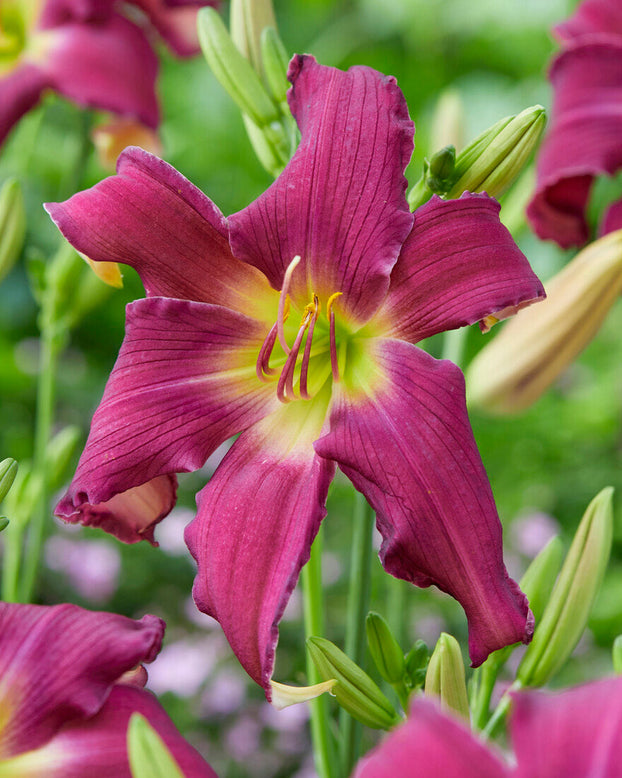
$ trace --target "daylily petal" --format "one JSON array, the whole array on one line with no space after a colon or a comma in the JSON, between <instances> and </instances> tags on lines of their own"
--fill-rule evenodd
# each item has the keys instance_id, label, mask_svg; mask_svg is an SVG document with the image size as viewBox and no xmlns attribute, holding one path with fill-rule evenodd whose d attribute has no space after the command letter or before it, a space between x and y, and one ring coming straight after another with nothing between
<instances>
[{"instance_id":1,"label":"daylily petal","mask_svg":"<svg viewBox=\"0 0 622 778\"><path fill-rule=\"evenodd\" d=\"M534 230L542 239L553 239L564 248L585 243L590 235L584 214L594 175L612 174L622 167L622 145L619 141L622 133L622 39L612 36L606 39L592 39L588 42L576 41L553 61L550 77L555 93L551 124L538 157L536 192L526 212Z\"/></svg>"},{"instance_id":2,"label":"daylily petal","mask_svg":"<svg viewBox=\"0 0 622 778\"><path fill-rule=\"evenodd\" d=\"M54 37L42 66L57 91L80 105L108 110L121 115L135 117L149 127L156 128L159 122L159 112L155 92L158 60L144 32L138 27L117 14L102 22L89 24L77 23L67 24L43 33Z\"/></svg>"},{"instance_id":3,"label":"daylily petal","mask_svg":"<svg viewBox=\"0 0 622 778\"><path fill-rule=\"evenodd\" d=\"M169 298L149 298L131 303L127 309L126 336L100 405L93 418L90 435L67 494L57 508L57 514L69 521L99 525L126 542L153 539L153 522L147 527L139 509L133 519L131 509L145 494L129 495L125 491L167 474L191 471L201 467L211 452L227 438L260 419L279 404L273 386L258 382L255 370L256 357L267 331L262 324L225 308ZM149 499L149 515L153 516L152 504L160 504L156 496Z\"/></svg>"},{"instance_id":4,"label":"daylily petal","mask_svg":"<svg viewBox=\"0 0 622 778\"><path fill-rule=\"evenodd\" d=\"M152 694L143 690L117 685L112 690L102 709L93 717L87 720L68 724L51 740L41 748L31 751L0 765L0 770L6 778L100 778L132 778L127 755L127 729L132 713L141 713L162 738L181 769L185 778L216 778L216 774L193 747L189 745L179 733L163 709Z\"/></svg>"},{"instance_id":5,"label":"daylily petal","mask_svg":"<svg viewBox=\"0 0 622 778\"><path fill-rule=\"evenodd\" d=\"M553 28L556 36L563 41L570 41L586 34L614 34L622 36L622 7L617 0L582 0L571 18Z\"/></svg>"},{"instance_id":6,"label":"daylily petal","mask_svg":"<svg viewBox=\"0 0 622 778\"><path fill-rule=\"evenodd\" d=\"M196 21L197 11L197 4L172 7L162 0L133 0L134 4L141 8L148 16L154 27L171 48L176 55L186 57L196 54L200 49L198 38ZM202 2L201 5L214 5L214 3Z\"/></svg>"},{"instance_id":7,"label":"daylily petal","mask_svg":"<svg viewBox=\"0 0 622 778\"><path fill-rule=\"evenodd\" d=\"M617 230L622 229L622 199L609 207L604 216L600 231L602 235L604 235Z\"/></svg>"},{"instance_id":8,"label":"daylily petal","mask_svg":"<svg viewBox=\"0 0 622 778\"><path fill-rule=\"evenodd\" d=\"M509 778L510 771L499 757L465 727L464 723L442 713L433 701L418 697L412 704L410 714L406 722L395 730L377 747L359 763L354 778L469 778ZM529 777L535 778L535 773Z\"/></svg>"},{"instance_id":9,"label":"daylily petal","mask_svg":"<svg viewBox=\"0 0 622 778\"><path fill-rule=\"evenodd\" d=\"M469 623L469 651L474 666L480 665L492 650L520 641L529 642L534 622L525 597L508 575L503 563L501 529L491 490L475 443L466 412L463 375L450 361L438 361L404 341L378 339L370 344L366 378L367 394L343 388L333 401L329 433L314 444L318 454L335 460L359 491L363 492L376 512L378 525L384 539L380 555L387 572L420 586L434 584L456 598L464 607Z\"/></svg>"},{"instance_id":10,"label":"daylily petal","mask_svg":"<svg viewBox=\"0 0 622 778\"><path fill-rule=\"evenodd\" d=\"M487 195L465 193L460 199L444 201L435 196L416 211L414 225L391 276L389 293L378 315L393 336L416 342L439 332L477 322L492 314L501 319L499 314L507 309L512 313L544 296L544 289L509 233L499 220L499 204Z\"/></svg>"},{"instance_id":11,"label":"daylily petal","mask_svg":"<svg viewBox=\"0 0 622 778\"><path fill-rule=\"evenodd\" d=\"M186 541L199 566L193 592L198 608L219 621L233 650L249 675L265 689L267 698L271 699L270 679L272 675L279 622L302 567L308 559L312 542L325 515L326 494L334 473L334 464L315 455L312 443L321 431L327 402L318 398L310 403L294 403L285 406L240 436L198 498L198 515L186 530Z\"/></svg>"},{"instance_id":12,"label":"daylily petal","mask_svg":"<svg viewBox=\"0 0 622 778\"><path fill-rule=\"evenodd\" d=\"M160 648L165 623L153 616L146 616L138 622L115 614L90 612L73 605L60 605L51 607L0 603L0 760L42 746L70 718L88 718L100 710L112 684L124 673L140 663L152 661Z\"/></svg>"},{"instance_id":13,"label":"daylily petal","mask_svg":"<svg viewBox=\"0 0 622 778\"><path fill-rule=\"evenodd\" d=\"M38 103L42 92L45 88L50 86L50 79L39 67L29 64L24 64L8 74L0 77L0 144L2 143L15 123Z\"/></svg>"},{"instance_id":14,"label":"daylily petal","mask_svg":"<svg viewBox=\"0 0 622 778\"><path fill-rule=\"evenodd\" d=\"M84 22L89 21L101 21L112 15L114 0L38 0L41 4L40 15L37 26L41 29L47 29L74 21Z\"/></svg>"},{"instance_id":15,"label":"daylily petal","mask_svg":"<svg viewBox=\"0 0 622 778\"><path fill-rule=\"evenodd\" d=\"M394 80L366 67L353 67L347 72L320 65L311 57L298 55L291 60L288 77L292 83L287 99L303 135L296 153L276 182L250 206L229 218L233 253L263 271L275 289L281 289L285 270L295 256L302 256L301 264L292 277L291 299L303 308L314 292L324 299L336 292L343 292L338 304L360 323L372 316L388 289L389 275L413 222L404 195L406 183L403 172L412 152L413 127L402 95Z\"/></svg>"},{"instance_id":16,"label":"daylily petal","mask_svg":"<svg viewBox=\"0 0 622 778\"><path fill-rule=\"evenodd\" d=\"M129 148L119 158L116 176L109 177L92 188L75 195L65 202L47 204L46 208L65 237L76 249L95 261L112 261L131 265L138 271L149 295L174 297L224 305L239 311L253 313L258 301L274 293L260 272L234 258L229 247L225 219L213 203L176 170L165 162L138 148Z\"/></svg>"},{"instance_id":17,"label":"daylily petal","mask_svg":"<svg viewBox=\"0 0 622 778\"><path fill-rule=\"evenodd\" d=\"M597 776L601 778L622 778L622 767L620 733L622 729L622 677L605 679L561 692L551 693L529 691L513 694L513 709L511 721L512 740L518 763L515 778L557 778L561 776Z\"/></svg>"}]
</instances>

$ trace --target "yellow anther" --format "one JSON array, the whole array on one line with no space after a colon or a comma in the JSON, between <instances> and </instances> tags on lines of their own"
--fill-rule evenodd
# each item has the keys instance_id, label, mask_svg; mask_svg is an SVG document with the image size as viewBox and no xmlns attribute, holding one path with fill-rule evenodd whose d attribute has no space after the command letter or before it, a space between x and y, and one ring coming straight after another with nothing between
<instances>
[{"instance_id":1,"label":"yellow anther","mask_svg":"<svg viewBox=\"0 0 622 778\"><path fill-rule=\"evenodd\" d=\"M337 298L343 294L342 292L336 292L330 296L327 302L327 307L326 316L330 322L331 309L334 302Z\"/></svg>"},{"instance_id":2,"label":"yellow anther","mask_svg":"<svg viewBox=\"0 0 622 778\"><path fill-rule=\"evenodd\" d=\"M313 316L319 315L320 308L320 304L318 296L313 292L313 300L305 306L303 315L301 321L301 326L308 326L310 321Z\"/></svg>"}]
</instances>

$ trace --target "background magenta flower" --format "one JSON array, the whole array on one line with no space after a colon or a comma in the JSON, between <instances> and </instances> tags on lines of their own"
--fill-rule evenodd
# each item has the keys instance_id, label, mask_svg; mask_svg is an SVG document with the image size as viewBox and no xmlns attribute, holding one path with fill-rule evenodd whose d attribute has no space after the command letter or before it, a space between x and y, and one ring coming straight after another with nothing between
<instances>
[{"instance_id":1,"label":"background magenta flower","mask_svg":"<svg viewBox=\"0 0 622 778\"><path fill-rule=\"evenodd\" d=\"M136 712L142 714L163 739L187 778L214 778L215 774L195 750L183 739L153 695L140 687L147 674L133 672L140 663L153 661L160 648L165 625L160 619L148 615L136 621L115 614L87 611L73 605L41 606L0 603L0 771L2 775L25 778L107 778L112 775L131 778L127 754L127 728L131 715Z\"/></svg>"},{"instance_id":2,"label":"background magenta flower","mask_svg":"<svg viewBox=\"0 0 622 778\"><path fill-rule=\"evenodd\" d=\"M270 694L277 626L324 514L327 490L337 463L373 505L384 540L380 556L387 572L421 586L435 584L461 601L469 619L471 659L477 665L496 647L531 638L532 620L524 597L503 567L500 522L466 414L463 375L453 363L435 360L413 344L431 335L514 309L543 295L542 286L498 218L498 203L485 195L466 194L459 200L432 199L412 216L406 208L404 171L412 150L413 126L394 80L362 66L343 72L318 65L311 57L297 56L290 65L290 106L303 134L300 146L282 175L259 199L227 220L207 198L167 164L135 148L120 156L117 175L61 204L46 207L72 245L95 261L121 261L137 268L149 296L128 306L126 337L71 486L56 510L66 520L101 526L126 541L153 540L153 528L174 503L174 473L198 469L217 446L235 433L242 432L198 499L198 514L185 536L199 567L193 594L200 609L218 619L244 668Z\"/></svg>"},{"instance_id":3,"label":"background magenta flower","mask_svg":"<svg viewBox=\"0 0 622 778\"><path fill-rule=\"evenodd\" d=\"M536 192L526 212L538 237L555 240L562 248L583 244L589 239L589 230L585 217L585 211L596 175L612 175L622 167L622 9L618 0L584 0L571 19L554 29L563 46L562 52L553 59L549 74L554 93L550 125L538 157ZM601 225L601 234L622 228L622 203L617 203L606 214Z\"/></svg>"},{"instance_id":4,"label":"background magenta flower","mask_svg":"<svg viewBox=\"0 0 622 778\"><path fill-rule=\"evenodd\" d=\"M407 722L390 734L383 743L359 763L354 778L393 778L397 775L407 778L547 778L598 776L602 778L621 778L622 762L620 758L620 742L622 735L622 678L609 678L560 692L522 691L514 694L510 730L516 766L511 766L500 752L486 744L467 729L463 722L441 713L433 701L422 698L415 699Z\"/></svg>"},{"instance_id":5,"label":"background magenta flower","mask_svg":"<svg viewBox=\"0 0 622 778\"><path fill-rule=\"evenodd\" d=\"M159 125L159 111L155 90L158 62L154 47L157 32L178 56L188 56L198 51L196 32L196 11L198 6L215 5L215 0L133 0L129 2L110 0L11 0L0 5L0 143L23 114L35 106L46 89L54 90L82 106L107 110L122 116L137 119L149 128Z\"/></svg>"}]
</instances>

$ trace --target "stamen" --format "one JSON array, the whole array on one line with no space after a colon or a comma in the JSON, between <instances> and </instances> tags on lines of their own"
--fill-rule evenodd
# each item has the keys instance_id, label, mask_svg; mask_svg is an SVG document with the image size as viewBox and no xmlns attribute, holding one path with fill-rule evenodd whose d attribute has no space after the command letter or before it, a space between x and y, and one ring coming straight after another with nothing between
<instances>
[{"instance_id":1,"label":"stamen","mask_svg":"<svg viewBox=\"0 0 622 778\"><path fill-rule=\"evenodd\" d=\"M301 364L300 381L300 396L304 399L310 399L307 388L308 370L314 330L315 325L320 312L320 305L318 297L314 293L313 298L313 303L308 305L305 309L313 309L310 323Z\"/></svg>"},{"instance_id":2,"label":"stamen","mask_svg":"<svg viewBox=\"0 0 622 778\"><path fill-rule=\"evenodd\" d=\"M283 284L279 299L277 322L277 329L279 342L285 353L289 356L290 350L285 338L284 331L284 322L286 317L285 308L289 289L293 272L301 260L300 255L296 255L290 263L287 268L284 275Z\"/></svg>"},{"instance_id":3,"label":"stamen","mask_svg":"<svg viewBox=\"0 0 622 778\"><path fill-rule=\"evenodd\" d=\"M331 367L333 379L335 382L339 382L340 378L339 372L337 350L336 345L335 322L335 315L332 309L333 304L337 297L341 296L342 292L338 292L331 295L327 303L327 316L329 320L329 335L330 347Z\"/></svg>"},{"instance_id":4,"label":"stamen","mask_svg":"<svg viewBox=\"0 0 622 778\"><path fill-rule=\"evenodd\" d=\"M277 387L277 396L280 401L284 403L296 398L293 388L293 380L295 369L300 347L304 333L309 324L309 315L302 323L290 352L280 375Z\"/></svg>"},{"instance_id":5,"label":"stamen","mask_svg":"<svg viewBox=\"0 0 622 778\"><path fill-rule=\"evenodd\" d=\"M258 378L264 382L268 382L268 376L275 375L278 371L274 368L269 368L269 362L277 337L277 324L275 323L270 330L261 347L259 352L256 364L256 373Z\"/></svg>"}]
</instances>

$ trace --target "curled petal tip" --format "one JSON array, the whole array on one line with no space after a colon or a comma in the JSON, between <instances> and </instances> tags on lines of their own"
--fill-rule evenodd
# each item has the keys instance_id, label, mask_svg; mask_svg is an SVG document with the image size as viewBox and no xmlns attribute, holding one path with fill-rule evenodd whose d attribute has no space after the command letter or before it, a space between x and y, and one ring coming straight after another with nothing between
<instances>
[{"instance_id":1,"label":"curled petal tip","mask_svg":"<svg viewBox=\"0 0 622 778\"><path fill-rule=\"evenodd\" d=\"M337 681L336 679L331 679L320 683L308 686L298 687L283 684L273 681L269 682L271 693L271 703L276 709L281 710L289 706L300 703L305 702L317 697L326 692L331 692Z\"/></svg>"}]
</instances>

